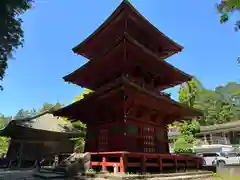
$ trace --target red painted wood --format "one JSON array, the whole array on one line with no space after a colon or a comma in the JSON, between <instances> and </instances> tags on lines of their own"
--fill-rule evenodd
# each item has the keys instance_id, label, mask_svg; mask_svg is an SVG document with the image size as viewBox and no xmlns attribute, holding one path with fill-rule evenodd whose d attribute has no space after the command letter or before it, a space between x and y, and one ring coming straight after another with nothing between
<instances>
[{"instance_id":1,"label":"red painted wood","mask_svg":"<svg viewBox=\"0 0 240 180\"><path fill-rule=\"evenodd\" d=\"M140 167L141 165L141 163L127 163L127 167Z\"/></svg>"},{"instance_id":2,"label":"red painted wood","mask_svg":"<svg viewBox=\"0 0 240 180\"><path fill-rule=\"evenodd\" d=\"M141 162L141 172L145 173L146 172L146 168L147 164L146 163L146 159L144 155L143 158L142 156L140 160Z\"/></svg>"},{"instance_id":3,"label":"red painted wood","mask_svg":"<svg viewBox=\"0 0 240 180\"><path fill-rule=\"evenodd\" d=\"M121 158L120 156L120 172L127 172L126 169L127 171L126 167L127 169L126 165L127 167L126 159L123 155Z\"/></svg>"},{"instance_id":4,"label":"red painted wood","mask_svg":"<svg viewBox=\"0 0 240 180\"><path fill-rule=\"evenodd\" d=\"M117 166L120 166L120 163L118 162L104 162L106 163L100 162L91 162L91 166L102 166L104 164L105 167L113 167L115 163Z\"/></svg>"},{"instance_id":5,"label":"red painted wood","mask_svg":"<svg viewBox=\"0 0 240 180\"><path fill-rule=\"evenodd\" d=\"M102 167L102 171L107 171L106 164L107 160L106 157L102 157L102 165L101 163Z\"/></svg>"},{"instance_id":6,"label":"red painted wood","mask_svg":"<svg viewBox=\"0 0 240 180\"><path fill-rule=\"evenodd\" d=\"M161 173L163 169L163 166L162 157L159 157L159 161L160 171Z\"/></svg>"},{"instance_id":7,"label":"red painted wood","mask_svg":"<svg viewBox=\"0 0 240 180\"><path fill-rule=\"evenodd\" d=\"M139 153L119 152L97 152L95 153L91 153L92 156L97 155L102 155L102 162L91 162L91 167L98 166L102 166L103 171L107 169L107 167L113 167L114 165L115 164L120 167L120 172L127 172L127 167L140 167L143 173L144 172L145 172L147 167L158 167L160 168L160 172L162 172L164 168L168 167L176 169L180 167L186 169L189 167L201 168L199 167L202 166L202 162L201 158L187 155L180 155L160 154L149 154ZM119 157L119 162L109 162L107 161L107 157ZM140 162L127 162L126 158L132 158L130 157L140 158ZM160 163L149 163L145 161L149 158L156 158L156 160ZM171 162L164 162L164 160L171 160L169 159L174 160ZM182 160L180 163L179 160ZM185 161L184 164L182 161ZM187 162L190 161L192 162Z\"/></svg>"}]
</instances>

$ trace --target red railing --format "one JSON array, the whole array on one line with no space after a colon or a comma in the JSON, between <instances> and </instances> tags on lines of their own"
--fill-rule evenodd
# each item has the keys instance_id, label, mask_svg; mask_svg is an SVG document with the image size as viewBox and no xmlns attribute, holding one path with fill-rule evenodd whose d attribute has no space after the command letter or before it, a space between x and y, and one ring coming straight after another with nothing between
<instances>
[{"instance_id":1,"label":"red railing","mask_svg":"<svg viewBox=\"0 0 240 180\"><path fill-rule=\"evenodd\" d=\"M108 167L114 167L116 166L120 168L120 172L127 172L127 168L133 167L137 167L141 169L141 172L146 172L146 168L152 167L159 168L159 172L163 172L164 167L165 168L170 168L177 171L178 169L182 169L186 170L190 168L193 169L199 169L203 166L203 161L201 157L194 156L188 155L183 155L161 154L156 154L140 153L118 152L100 152L96 153L91 153L91 156L93 160L95 156L101 157L101 161L91 161L91 164L92 168L97 167L101 167L102 172L103 171L107 171ZM128 162L127 158L137 158L140 160L138 161L132 162ZM156 161L154 162L148 162L149 159L154 160ZM109 159L113 158L114 156L114 161L113 163L111 159L110 161Z\"/></svg>"}]
</instances>

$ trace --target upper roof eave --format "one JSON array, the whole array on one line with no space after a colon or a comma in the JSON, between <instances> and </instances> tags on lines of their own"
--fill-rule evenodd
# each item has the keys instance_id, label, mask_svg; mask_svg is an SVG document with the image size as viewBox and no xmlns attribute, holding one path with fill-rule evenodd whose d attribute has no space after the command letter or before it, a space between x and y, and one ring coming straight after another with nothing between
<instances>
[{"instance_id":1,"label":"upper roof eave","mask_svg":"<svg viewBox=\"0 0 240 180\"><path fill-rule=\"evenodd\" d=\"M123 1L114 11L98 28L84 40L79 44L73 48L72 49L73 52L78 54L77 49L84 45L86 42L90 41L92 37L93 37L99 33L109 24L110 24L110 22L116 18L119 13L123 10L124 6L125 3L127 3ZM87 57L83 54L81 55L85 57L85 58L89 58Z\"/></svg>"},{"instance_id":2,"label":"upper roof eave","mask_svg":"<svg viewBox=\"0 0 240 180\"><path fill-rule=\"evenodd\" d=\"M118 15L120 13L124 10L128 10L128 9L135 13L138 18L146 23L152 30L156 32L173 44L178 50L178 52L182 51L183 50L183 46L182 46L170 39L170 38L160 31L152 24L140 13L136 10L130 2L123 0L122 2L115 10L100 26L91 34L84 40L79 44L73 48L72 49L73 52L77 54L81 54L78 51L79 48L83 46L88 42L91 41L92 38L99 33L111 23ZM82 56L86 58L88 58L88 56L83 53L81 53Z\"/></svg>"}]
</instances>

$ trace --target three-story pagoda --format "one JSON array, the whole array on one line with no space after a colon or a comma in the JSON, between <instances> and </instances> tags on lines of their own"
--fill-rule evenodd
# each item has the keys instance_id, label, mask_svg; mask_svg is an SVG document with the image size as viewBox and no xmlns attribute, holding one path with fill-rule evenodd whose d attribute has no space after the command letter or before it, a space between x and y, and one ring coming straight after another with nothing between
<instances>
[{"instance_id":1,"label":"three-story pagoda","mask_svg":"<svg viewBox=\"0 0 240 180\"><path fill-rule=\"evenodd\" d=\"M81 67L63 78L66 81L95 91L84 98L55 112L55 116L63 116L73 120L80 120L87 125L87 134L85 148L85 152L98 153L125 152L132 153L155 154L169 154L168 138L167 134L168 130L167 125L175 121L189 119L201 115L198 111L185 106L173 100L166 94L161 91L187 81L191 80L191 76L174 67L165 61L166 58L181 51L183 48L165 35L156 28L139 13L130 3L123 1L120 5L104 23L99 28L80 44L73 48L74 53L81 55L90 60Z\"/></svg>"}]
</instances>

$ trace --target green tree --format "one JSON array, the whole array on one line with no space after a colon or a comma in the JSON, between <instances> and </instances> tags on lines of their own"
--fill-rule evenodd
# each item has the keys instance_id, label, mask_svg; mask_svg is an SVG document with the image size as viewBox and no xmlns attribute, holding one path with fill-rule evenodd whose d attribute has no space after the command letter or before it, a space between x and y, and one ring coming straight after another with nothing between
<instances>
[{"instance_id":1,"label":"green tree","mask_svg":"<svg viewBox=\"0 0 240 180\"><path fill-rule=\"evenodd\" d=\"M83 152L84 150L85 141L83 137L78 137L80 138L76 138L72 139L75 141L75 152ZM93 92L92 90L86 89L80 94L81 95L74 98L74 102L78 101L84 98L89 94ZM83 124L80 120L77 121L72 123L72 124L75 128L83 130L82 129L84 128L85 130L86 126L87 125Z\"/></svg>"},{"instance_id":2,"label":"green tree","mask_svg":"<svg viewBox=\"0 0 240 180\"><path fill-rule=\"evenodd\" d=\"M217 9L219 13L221 13L220 23L224 23L228 21L229 19L229 14L240 10L240 1L238 0L221 0L221 2L217 5ZM235 25L235 30L238 31L240 30L240 21L237 21Z\"/></svg>"},{"instance_id":3,"label":"green tree","mask_svg":"<svg viewBox=\"0 0 240 180\"><path fill-rule=\"evenodd\" d=\"M191 121L186 121L182 123L179 124L180 135L178 137L174 144L174 152L177 153L190 153L192 152L192 148L196 140L196 132L197 134L200 130L200 126L197 120L195 119Z\"/></svg>"},{"instance_id":4,"label":"green tree","mask_svg":"<svg viewBox=\"0 0 240 180\"><path fill-rule=\"evenodd\" d=\"M34 107L33 109L29 111L29 115L32 117L38 115L38 113L36 109Z\"/></svg>"},{"instance_id":5,"label":"green tree","mask_svg":"<svg viewBox=\"0 0 240 180\"><path fill-rule=\"evenodd\" d=\"M0 81L2 81L5 74L5 71L7 67L8 63L7 63L9 59L13 57L13 52L18 48L23 45L23 31L21 25L23 21L22 20L19 16L20 15L29 9L30 9L33 2L33 0L1 0L0 3L0 28L1 26L0 35ZM3 86L0 86L1 90Z\"/></svg>"},{"instance_id":6,"label":"green tree","mask_svg":"<svg viewBox=\"0 0 240 180\"><path fill-rule=\"evenodd\" d=\"M193 146L195 140L195 136L198 131L199 133L200 127L200 126L197 120L193 118L193 120L184 121L183 123L178 123L178 127L180 131L180 134L174 144L174 151L177 153L188 153L192 151L191 149ZM192 79L192 80L180 86L179 95L179 102L185 104L190 107L195 107L195 104L198 98L200 91L201 93L204 89L200 82L195 78Z\"/></svg>"},{"instance_id":7,"label":"green tree","mask_svg":"<svg viewBox=\"0 0 240 180\"><path fill-rule=\"evenodd\" d=\"M192 79L192 80L181 85L179 90L178 99L179 102L193 108L198 108L195 103L199 97L199 94L205 90L205 89L201 83L200 81L195 78ZM175 123L170 126L178 126L179 123L177 122L173 122Z\"/></svg>"},{"instance_id":8,"label":"green tree","mask_svg":"<svg viewBox=\"0 0 240 180\"><path fill-rule=\"evenodd\" d=\"M192 80L185 83L180 86L179 94L178 98L179 102L188 105L190 107L194 107L195 101L197 100L199 93L203 91L204 89L204 88L200 82L195 78L192 79Z\"/></svg>"},{"instance_id":9,"label":"green tree","mask_svg":"<svg viewBox=\"0 0 240 180\"><path fill-rule=\"evenodd\" d=\"M183 123L176 123L172 126L178 127L181 133L174 145L175 145L175 152L189 152L189 147L196 143L195 135L199 130L200 125L209 125L225 123L230 121L239 120L240 116L240 84L234 82L230 82L224 86L219 86L214 89L216 90L209 90L205 88L195 79L189 82L184 84L180 87L179 94L179 102L183 103L191 107L199 109L203 112L203 116L198 118L191 121L186 121Z\"/></svg>"},{"instance_id":10,"label":"green tree","mask_svg":"<svg viewBox=\"0 0 240 180\"><path fill-rule=\"evenodd\" d=\"M222 119L226 122L230 121L237 120L240 118L240 84L233 82L229 82L228 84L224 86L220 86L215 89L216 93L220 96L219 101L222 103L220 117L218 118Z\"/></svg>"},{"instance_id":11,"label":"green tree","mask_svg":"<svg viewBox=\"0 0 240 180\"><path fill-rule=\"evenodd\" d=\"M89 89L87 89L83 90L83 91L80 95L80 96L75 97L74 102L78 101L82 99L87 95L93 92L93 91Z\"/></svg>"},{"instance_id":12,"label":"green tree","mask_svg":"<svg viewBox=\"0 0 240 180\"><path fill-rule=\"evenodd\" d=\"M226 23L229 19L229 15L235 12L239 12L240 8L240 1L238 0L221 0L221 1L217 6L217 11L221 14L220 21L221 24ZM236 22L234 27L235 31L240 31L240 20L236 21ZM237 60L238 63L240 63L240 57L238 57Z\"/></svg>"},{"instance_id":13,"label":"green tree","mask_svg":"<svg viewBox=\"0 0 240 180\"><path fill-rule=\"evenodd\" d=\"M192 151L192 144L188 142L187 142L186 138L187 139L185 136L181 135L180 135L174 143L174 152L177 153L191 153Z\"/></svg>"},{"instance_id":14,"label":"green tree","mask_svg":"<svg viewBox=\"0 0 240 180\"><path fill-rule=\"evenodd\" d=\"M215 91L207 90L205 90L199 94L198 98L195 103L194 107L198 108L199 109L204 113L202 117L198 119L200 124L203 125L209 125L216 124L217 119L217 115L220 110L221 106L221 104L219 101L219 99Z\"/></svg>"},{"instance_id":15,"label":"green tree","mask_svg":"<svg viewBox=\"0 0 240 180\"><path fill-rule=\"evenodd\" d=\"M210 90L206 90L206 89L200 93L199 92L198 98L194 106L202 110L204 114L203 118L199 119L200 124L203 125L208 125L225 123L230 121L237 120L240 118L240 106L239 102L240 98L240 84L232 82L231 82L224 86L218 86L214 91Z\"/></svg>"},{"instance_id":16,"label":"green tree","mask_svg":"<svg viewBox=\"0 0 240 180\"><path fill-rule=\"evenodd\" d=\"M14 118L15 119L22 119L31 117L31 116L28 110L20 109L16 114Z\"/></svg>"},{"instance_id":17,"label":"green tree","mask_svg":"<svg viewBox=\"0 0 240 180\"><path fill-rule=\"evenodd\" d=\"M39 113L43 113L47 111L53 110L57 110L61 108L62 106L63 108L63 105L59 103L54 104L44 103L42 107L39 111L41 112Z\"/></svg>"},{"instance_id":18,"label":"green tree","mask_svg":"<svg viewBox=\"0 0 240 180\"><path fill-rule=\"evenodd\" d=\"M1 137L0 135L0 155L5 154L7 153L8 147L8 138L4 137ZM9 120L9 119L8 117L4 117L2 114L0 117L0 128L1 130L4 126Z\"/></svg>"}]
</instances>

